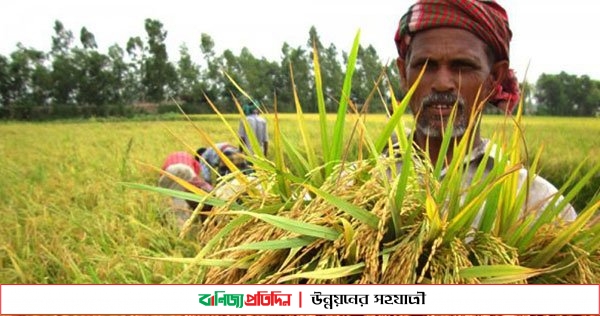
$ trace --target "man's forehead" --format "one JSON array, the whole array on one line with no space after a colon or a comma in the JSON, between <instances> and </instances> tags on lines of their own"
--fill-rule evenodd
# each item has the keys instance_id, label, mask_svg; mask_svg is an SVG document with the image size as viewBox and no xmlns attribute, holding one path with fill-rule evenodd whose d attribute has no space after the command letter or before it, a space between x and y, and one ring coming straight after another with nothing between
<instances>
[{"instance_id":1,"label":"man's forehead","mask_svg":"<svg viewBox=\"0 0 600 316\"><path fill-rule=\"evenodd\" d=\"M466 57L476 58L485 56L487 44L477 36L465 30L456 28L436 28L425 31L418 32L414 37L409 46L410 55L426 55L444 53L448 53L454 55Z\"/></svg>"}]
</instances>

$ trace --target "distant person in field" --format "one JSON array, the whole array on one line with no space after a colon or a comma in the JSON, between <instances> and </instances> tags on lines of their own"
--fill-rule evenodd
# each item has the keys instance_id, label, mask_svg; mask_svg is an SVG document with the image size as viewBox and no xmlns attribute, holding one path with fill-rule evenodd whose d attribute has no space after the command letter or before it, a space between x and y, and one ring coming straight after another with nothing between
<instances>
[{"instance_id":1,"label":"distant person in field","mask_svg":"<svg viewBox=\"0 0 600 316\"><path fill-rule=\"evenodd\" d=\"M406 91L413 85L422 69L426 66L425 72L410 101L409 106L415 118L416 129L413 141L417 147L425 151L431 161L435 163L440 153L444 128L449 124L453 124L453 138L457 144L463 137L473 111L476 120L482 113L483 107L477 106L484 101L495 106L509 116L519 101L519 86L509 61L509 47L512 36L506 11L494 0L418 0L402 17L395 35L395 42L398 54L397 62L402 90ZM544 209L558 190L545 179L535 176L529 184L529 193L524 212L534 209ZM481 137L478 124L473 134L473 147L470 155L469 174L472 178L486 149L490 144L489 140ZM569 205L561 214L562 219L571 221L577 217L574 209ZM527 179L527 171L523 168L519 173L520 184L524 186ZM444 158L447 163L451 160L453 153L451 146ZM455 119L450 122L450 113L457 106ZM399 147L397 143L393 148L397 151Z\"/></svg>"},{"instance_id":2,"label":"distant person in field","mask_svg":"<svg viewBox=\"0 0 600 316\"><path fill-rule=\"evenodd\" d=\"M251 101L243 106L244 113L249 126L256 137L262 153L266 156L268 152L268 141L267 124L266 119L259 115L259 109L256 101ZM242 144L244 144L248 150L247 154L252 155L256 153L256 149L252 145L250 140L248 131L244 127L243 121L240 120L238 131L238 135ZM240 145L240 151L244 151L244 147Z\"/></svg>"}]
</instances>

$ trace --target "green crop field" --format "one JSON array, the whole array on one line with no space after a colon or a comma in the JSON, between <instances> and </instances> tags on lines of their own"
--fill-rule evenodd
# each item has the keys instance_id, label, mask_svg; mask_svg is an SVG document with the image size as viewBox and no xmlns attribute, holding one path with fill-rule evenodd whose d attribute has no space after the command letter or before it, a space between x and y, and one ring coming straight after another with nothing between
<instances>
[{"instance_id":1,"label":"green crop field","mask_svg":"<svg viewBox=\"0 0 600 316\"><path fill-rule=\"evenodd\" d=\"M235 136L214 116L193 116L193 125L184 120L166 121L121 121L117 122L77 121L41 123L2 122L0 128L0 283L184 283L196 272L181 263L158 260L164 257L174 258L193 257L201 247L191 238L180 238L168 211L167 197L155 193L125 188L124 182L156 184L157 172L143 164L160 167L164 157L171 151L195 149L203 144L196 127L206 132L213 140L235 142ZM527 146L532 156L542 145L541 174L559 187L582 161L584 171L600 161L600 120L592 118L554 118L526 117L523 124ZM600 186L600 175L597 174L576 199L575 207L582 208ZM293 139L298 139L294 115L280 115L280 123L284 134ZM503 117L489 116L483 122L483 136L502 130ZM386 120L383 115L367 117L366 124L374 136ZM308 117L308 124L315 124L309 130L319 133L317 115ZM237 117L227 116L233 126L237 128ZM269 131L273 131L273 117L268 115ZM316 133L311 139L320 140Z\"/></svg>"}]
</instances>

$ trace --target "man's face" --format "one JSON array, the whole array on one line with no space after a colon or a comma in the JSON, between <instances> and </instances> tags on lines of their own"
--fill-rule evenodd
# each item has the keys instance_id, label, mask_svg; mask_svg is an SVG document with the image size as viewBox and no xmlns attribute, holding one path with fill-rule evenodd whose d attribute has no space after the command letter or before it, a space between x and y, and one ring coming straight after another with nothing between
<instances>
[{"instance_id":1,"label":"man's face","mask_svg":"<svg viewBox=\"0 0 600 316\"><path fill-rule=\"evenodd\" d=\"M402 79L402 83L405 88L412 86L427 61L427 67L420 83L410 101L410 107L417 120L417 132L427 137L441 137L444 129L448 124L453 107L456 107L456 117L454 121L453 136L458 137L463 135L468 124L471 113L491 93L497 69L496 65L492 66L486 51L486 44L476 36L468 31L456 28L437 28L417 33L412 40L406 61L398 60L398 66Z\"/></svg>"}]
</instances>

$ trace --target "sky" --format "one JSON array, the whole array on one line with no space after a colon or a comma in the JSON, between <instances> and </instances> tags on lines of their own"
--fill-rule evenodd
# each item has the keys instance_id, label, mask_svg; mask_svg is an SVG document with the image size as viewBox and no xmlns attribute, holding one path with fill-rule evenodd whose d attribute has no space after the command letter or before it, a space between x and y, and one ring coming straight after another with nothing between
<instances>
[{"instance_id":1,"label":"sky","mask_svg":"<svg viewBox=\"0 0 600 316\"><path fill-rule=\"evenodd\" d=\"M322 42L326 45L333 43L339 51L349 51L357 31L361 32L360 43L364 46L373 45L384 62L391 62L397 57L393 37L399 20L414 0L278 0L173 0L169 1L147 0L141 1L121 0L4 0L0 3L0 54L6 56L16 50L17 43L46 52L50 50L54 21L58 20L78 38L80 28L85 27L94 34L100 52L107 53L109 45L117 44L124 48L130 37L139 36L145 39L144 20L150 18L160 20L168 33L166 43L170 59L176 62L180 45L186 44L196 62L202 61L199 45L201 33L206 33L213 38L217 54L228 48L236 54L245 46L257 57L277 61L281 60L281 48L284 42L294 47L307 45L309 27L315 26ZM596 34L600 29L600 0L577 0L561 1L539 0L496 0L507 10L513 35L511 46L511 65L520 80L535 82L541 73L556 74L562 71L580 76L587 75L596 80L600 80L600 45Z\"/></svg>"}]
</instances>

